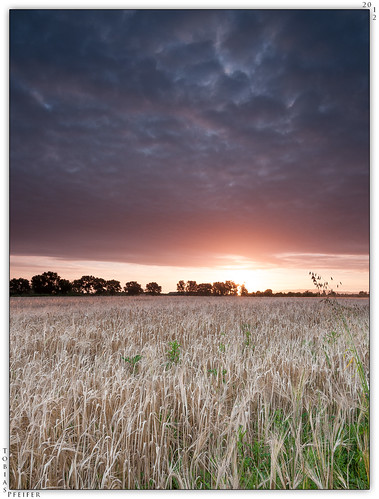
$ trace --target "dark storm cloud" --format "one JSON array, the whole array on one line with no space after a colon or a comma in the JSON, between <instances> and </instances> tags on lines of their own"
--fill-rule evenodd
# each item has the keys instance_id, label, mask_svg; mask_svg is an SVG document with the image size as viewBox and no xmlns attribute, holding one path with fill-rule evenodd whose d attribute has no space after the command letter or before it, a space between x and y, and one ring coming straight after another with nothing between
<instances>
[{"instance_id":1,"label":"dark storm cloud","mask_svg":"<svg viewBox=\"0 0 379 499\"><path fill-rule=\"evenodd\" d=\"M356 254L368 252L369 168L369 62L368 11L349 11L33 11L12 10L10 17L10 65L11 253L175 265L210 264L216 254L238 254L252 258L269 258L269 254L297 252Z\"/></svg>"}]
</instances>

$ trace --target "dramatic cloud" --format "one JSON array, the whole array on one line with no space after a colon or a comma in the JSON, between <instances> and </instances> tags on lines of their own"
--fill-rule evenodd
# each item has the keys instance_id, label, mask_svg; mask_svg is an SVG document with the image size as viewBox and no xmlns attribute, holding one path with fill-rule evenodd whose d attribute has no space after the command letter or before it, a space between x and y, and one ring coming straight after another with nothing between
<instances>
[{"instance_id":1,"label":"dramatic cloud","mask_svg":"<svg viewBox=\"0 0 379 499\"><path fill-rule=\"evenodd\" d=\"M220 255L237 254L247 259L274 263L292 261L282 255L351 255L362 259L368 253L369 235L369 11L354 10L148 11L12 10L10 16L10 159L11 253L15 255L43 255L61 258L178 266L211 266L219 263Z\"/></svg>"}]
</instances>

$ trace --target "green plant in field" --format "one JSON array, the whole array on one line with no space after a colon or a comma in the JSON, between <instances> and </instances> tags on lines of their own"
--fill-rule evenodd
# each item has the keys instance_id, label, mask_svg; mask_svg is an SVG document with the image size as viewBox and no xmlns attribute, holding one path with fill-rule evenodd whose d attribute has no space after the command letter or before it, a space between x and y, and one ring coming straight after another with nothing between
<instances>
[{"instance_id":1,"label":"green plant in field","mask_svg":"<svg viewBox=\"0 0 379 499\"><path fill-rule=\"evenodd\" d=\"M253 351L255 350L255 346L251 343L251 329L249 324L245 323L244 322L241 326L241 330L244 336L243 347L243 349L250 347L251 347Z\"/></svg>"},{"instance_id":2,"label":"green plant in field","mask_svg":"<svg viewBox=\"0 0 379 499\"><path fill-rule=\"evenodd\" d=\"M133 366L134 366L142 359L142 355L141 355L138 354L133 357L124 357L121 355L122 360L126 361L124 362L128 362Z\"/></svg>"},{"instance_id":3,"label":"green plant in field","mask_svg":"<svg viewBox=\"0 0 379 499\"><path fill-rule=\"evenodd\" d=\"M250 345L251 333L249 324L243 323L241 326L241 330L244 336L244 346L248 346Z\"/></svg>"},{"instance_id":4,"label":"green plant in field","mask_svg":"<svg viewBox=\"0 0 379 499\"><path fill-rule=\"evenodd\" d=\"M173 341L169 342L169 349L167 353L169 361L172 364L178 364L180 360L180 344L175 340Z\"/></svg>"},{"instance_id":5,"label":"green plant in field","mask_svg":"<svg viewBox=\"0 0 379 499\"><path fill-rule=\"evenodd\" d=\"M141 360L142 356L143 355L138 354L132 357L125 357L121 356L122 361L123 360L131 366L134 373L136 371L138 367L137 365L140 360Z\"/></svg>"},{"instance_id":6,"label":"green plant in field","mask_svg":"<svg viewBox=\"0 0 379 499\"><path fill-rule=\"evenodd\" d=\"M270 474L271 460L271 456L268 448L262 440L256 439L251 443L246 441L246 432L240 424L237 434L237 467L239 478L240 488L245 489L254 489L261 488L263 483L266 481Z\"/></svg>"},{"instance_id":7,"label":"green plant in field","mask_svg":"<svg viewBox=\"0 0 379 499\"><path fill-rule=\"evenodd\" d=\"M206 470L201 469L197 471L196 485L196 489L201 490L212 490L213 487L212 484L215 480L210 472Z\"/></svg>"},{"instance_id":8,"label":"green plant in field","mask_svg":"<svg viewBox=\"0 0 379 499\"><path fill-rule=\"evenodd\" d=\"M225 344L221 343L220 342L219 347L220 352L225 353L226 349L226 348Z\"/></svg>"},{"instance_id":9,"label":"green plant in field","mask_svg":"<svg viewBox=\"0 0 379 499\"><path fill-rule=\"evenodd\" d=\"M369 489L368 461L366 463L366 457L362 449L361 440L369 432L368 423L368 418L365 422L360 419L361 413L358 417L358 421L344 426L341 437L341 441L343 441L345 445L339 445L336 450L334 456L334 466L337 482L343 483L348 483L350 489Z\"/></svg>"},{"instance_id":10,"label":"green plant in field","mask_svg":"<svg viewBox=\"0 0 379 499\"><path fill-rule=\"evenodd\" d=\"M125 357L121 356L122 359L126 362L127 362L133 366L134 366L139 362L142 357L140 354L138 354L133 357Z\"/></svg>"},{"instance_id":11,"label":"green plant in field","mask_svg":"<svg viewBox=\"0 0 379 499\"><path fill-rule=\"evenodd\" d=\"M331 345L334 345L339 337L341 336L341 334L336 332L337 331L331 331L331 333L327 334L325 334L323 338L325 342Z\"/></svg>"}]
</instances>

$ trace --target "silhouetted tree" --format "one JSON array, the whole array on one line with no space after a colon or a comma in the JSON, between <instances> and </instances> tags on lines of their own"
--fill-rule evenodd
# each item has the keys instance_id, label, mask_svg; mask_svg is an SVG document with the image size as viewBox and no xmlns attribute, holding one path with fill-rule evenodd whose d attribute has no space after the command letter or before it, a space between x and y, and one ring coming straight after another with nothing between
<instances>
[{"instance_id":1,"label":"silhouetted tree","mask_svg":"<svg viewBox=\"0 0 379 499\"><path fill-rule=\"evenodd\" d=\"M263 293L264 296L272 296L273 294L272 290L270 289L266 289Z\"/></svg>"},{"instance_id":2,"label":"silhouetted tree","mask_svg":"<svg viewBox=\"0 0 379 499\"><path fill-rule=\"evenodd\" d=\"M107 281L101 277L95 277L92 275L85 275L78 279L74 280L71 285L74 292L77 293L94 294L99 295L108 294L113 295L121 291L121 286L120 281L111 280Z\"/></svg>"},{"instance_id":3,"label":"silhouetted tree","mask_svg":"<svg viewBox=\"0 0 379 499\"><path fill-rule=\"evenodd\" d=\"M232 281L229 280L225 282L226 295L229 295L234 296L238 294L238 285Z\"/></svg>"},{"instance_id":4,"label":"silhouetted tree","mask_svg":"<svg viewBox=\"0 0 379 499\"><path fill-rule=\"evenodd\" d=\"M202 283L197 285L197 294L203 296L210 296L212 293L212 284L210 283Z\"/></svg>"},{"instance_id":5,"label":"silhouetted tree","mask_svg":"<svg viewBox=\"0 0 379 499\"><path fill-rule=\"evenodd\" d=\"M230 295L228 296L233 296L238 294L238 285L236 284L232 281L227 281L225 282L214 282L212 288L212 294L216 296L225 296Z\"/></svg>"},{"instance_id":6,"label":"silhouetted tree","mask_svg":"<svg viewBox=\"0 0 379 499\"><path fill-rule=\"evenodd\" d=\"M106 283L105 279L92 276L94 275L85 275L78 279L73 281L72 286L72 290L77 293L92 294L105 294L107 290Z\"/></svg>"},{"instance_id":7,"label":"silhouetted tree","mask_svg":"<svg viewBox=\"0 0 379 499\"><path fill-rule=\"evenodd\" d=\"M10 280L10 295L17 295L26 294L30 293L31 289L30 285L29 280L22 278L14 278Z\"/></svg>"},{"instance_id":8,"label":"silhouetted tree","mask_svg":"<svg viewBox=\"0 0 379 499\"><path fill-rule=\"evenodd\" d=\"M180 294L184 294L185 292L185 282L182 280L180 280L177 284L177 292Z\"/></svg>"},{"instance_id":9,"label":"silhouetted tree","mask_svg":"<svg viewBox=\"0 0 379 499\"><path fill-rule=\"evenodd\" d=\"M134 281L129 281L131 282L127 282L124 287L124 291L129 295L138 295L143 293L143 291L142 287L138 282Z\"/></svg>"},{"instance_id":10,"label":"silhouetted tree","mask_svg":"<svg viewBox=\"0 0 379 499\"><path fill-rule=\"evenodd\" d=\"M146 293L149 294L154 295L158 295L161 293L162 289L156 282L151 282L147 284L146 285Z\"/></svg>"},{"instance_id":11,"label":"silhouetted tree","mask_svg":"<svg viewBox=\"0 0 379 499\"><path fill-rule=\"evenodd\" d=\"M195 295L197 292L197 285L196 281L195 281L189 280L191 281L187 281L185 288L186 294L189 295Z\"/></svg>"},{"instance_id":12,"label":"silhouetted tree","mask_svg":"<svg viewBox=\"0 0 379 499\"><path fill-rule=\"evenodd\" d=\"M32 291L37 294L41 294L46 292L47 282L47 280L45 276L41 275L36 275L32 277L31 282Z\"/></svg>"},{"instance_id":13,"label":"silhouetted tree","mask_svg":"<svg viewBox=\"0 0 379 499\"><path fill-rule=\"evenodd\" d=\"M58 284L58 293L61 294L66 294L72 291L72 284L69 280L65 279L59 279Z\"/></svg>"},{"instance_id":14,"label":"silhouetted tree","mask_svg":"<svg viewBox=\"0 0 379 499\"><path fill-rule=\"evenodd\" d=\"M247 289L243 283L240 288L240 295L243 296L248 296L248 294L249 294Z\"/></svg>"},{"instance_id":15,"label":"silhouetted tree","mask_svg":"<svg viewBox=\"0 0 379 499\"><path fill-rule=\"evenodd\" d=\"M34 293L39 294L55 294L59 292L59 282L60 278L57 273L49 271L42 274L33 276L31 281L32 285L32 289Z\"/></svg>"},{"instance_id":16,"label":"silhouetted tree","mask_svg":"<svg viewBox=\"0 0 379 499\"><path fill-rule=\"evenodd\" d=\"M77 279L72 282L72 291L75 293L81 293L83 292L82 287L82 283L81 279Z\"/></svg>"},{"instance_id":17,"label":"silhouetted tree","mask_svg":"<svg viewBox=\"0 0 379 499\"><path fill-rule=\"evenodd\" d=\"M105 294L106 292L106 283L105 279L95 277L93 283L93 288L95 292L96 295Z\"/></svg>"},{"instance_id":18,"label":"silhouetted tree","mask_svg":"<svg viewBox=\"0 0 379 499\"><path fill-rule=\"evenodd\" d=\"M121 286L119 281L115 280L107 280L106 283L106 290L110 295L114 295L120 292L121 292Z\"/></svg>"},{"instance_id":19,"label":"silhouetted tree","mask_svg":"<svg viewBox=\"0 0 379 499\"><path fill-rule=\"evenodd\" d=\"M226 294L226 290L225 283L223 282L214 282L212 286L212 294L216 296L223 296Z\"/></svg>"},{"instance_id":20,"label":"silhouetted tree","mask_svg":"<svg viewBox=\"0 0 379 499\"><path fill-rule=\"evenodd\" d=\"M94 286L96 278L94 276L90 275L84 275L86 276L82 276L79 280L74 281L74 284L79 291L79 292L87 294L91 294L94 293Z\"/></svg>"}]
</instances>

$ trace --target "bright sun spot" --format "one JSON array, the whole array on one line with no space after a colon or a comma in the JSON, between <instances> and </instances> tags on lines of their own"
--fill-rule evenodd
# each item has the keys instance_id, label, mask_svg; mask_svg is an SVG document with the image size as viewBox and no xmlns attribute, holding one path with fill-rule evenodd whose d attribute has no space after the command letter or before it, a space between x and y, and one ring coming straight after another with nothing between
<instances>
[{"instance_id":1,"label":"bright sun spot","mask_svg":"<svg viewBox=\"0 0 379 499\"><path fill-rule=\"evenodd\" d=\"M251 292L259 290L263 291L266 289L264 282L265 280L263 275L262 277L262 271L258 270L236 269L231 269L226 272L228 280L232 280L240 285L244 284L248 291Z\"/></svg>"}]
</instances>

